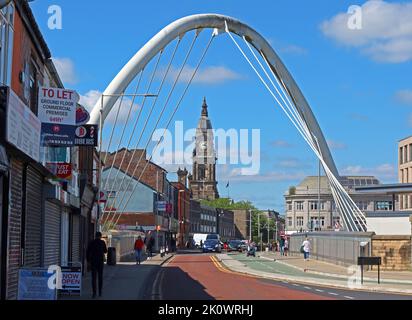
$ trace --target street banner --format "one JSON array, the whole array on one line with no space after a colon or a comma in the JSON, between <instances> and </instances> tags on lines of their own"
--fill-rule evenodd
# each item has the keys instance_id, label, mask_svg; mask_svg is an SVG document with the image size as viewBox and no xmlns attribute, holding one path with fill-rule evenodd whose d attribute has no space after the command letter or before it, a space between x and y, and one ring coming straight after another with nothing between
<instances>
[{"instance_id":1,"label":"street banner","mask_svg":"<svg viewBox=\"0 0 412 320\"><path fill-rule=\"evenodd\" d=\"M76 123L76 114L77 102L79 98L78 94L72 90L56 88L39 87L38 110L38 116L42 124L42 145L47 146L63 146L70 147L74 146Z\"/></svg>"},{"instance_id":2,"label":"street banner","mask_svg":"<svg viewBox=\"0 0 412 320\"><path fill-rule=\"evenodd\" d=\"M75 131L75 145L78 146L92 146L96 147L98 144L98 126L96 125L84 125L77 127Z\"/></svg>"},{"instance_id":3,"label":"street banner","mask_svg":"<svg viewBox=\"0 0 412 320\"><path fill-rule=\"evenodd\" d=\"M46 166L50 172L51 172L60 179L63 180L70 181L72 177L72 164L70 163L46 163Z\"/></svg>"},{"instance_id":4,"label":"street banner","mask_svg":"<svg viewBox=\"0 0 412 320\"><path fill-rule=\"evenodd\" d=\"M39 269L19 269L18 295L18 300L56 300L56 285L50 287L50 283L54 273L48 273L48 270L39 268Z\"/></svg>"},{"instance_id":5,"label":"street banner","mask_svg":"<svg viewBox=\"0 0 412 320\"><path fill-rule=\"evenodd\" d=\"M81 296L82 276L82 271L80 265L79 267L67 266L62 266L61 269L61 288L59 291L59 295L64 296L64 295L77 296Z\"/></svg>"}]
</instances>

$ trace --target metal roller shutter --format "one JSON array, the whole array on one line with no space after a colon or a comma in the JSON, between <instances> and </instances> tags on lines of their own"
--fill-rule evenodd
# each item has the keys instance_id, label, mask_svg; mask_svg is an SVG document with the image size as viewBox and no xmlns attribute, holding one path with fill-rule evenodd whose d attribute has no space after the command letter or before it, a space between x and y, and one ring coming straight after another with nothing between
<instances>
[{"instance_id":1,"label":"metal roller shutter","mask_svg":"<svg viewBox=\"0 0 412 320\"><path fill-rule=\"evenodd\" d=\"M71 224L71 262L80 262L80 219L79 215L72 215Z\"/></svg>"},{"instance_id":2,"label":"metal roller shutter","mask_svg":"<svg viewBox=\"0 0 412 320\"><path fill-rule=\"evenodd\" d=\"M42 183L43 179L42 175L30 166L27 168L26 189L26 199L25 232L24 266L31 267L41 267L41 256L42 234Z\"/></svg>"},{"instance_id":3,"label":"metal roller shutter","mask_svg":"<svg viewBox=\"0 0 412 320\"><path fill-rule=\"evenodd\" d=\"M45 205L44 228L44 249L43 253L44 259L43 263L44 267L48 267L52 265L60 265L60 255L61 233L61 210L60 206L50 201L46 201Z\"/></svg>"}]
</instances>

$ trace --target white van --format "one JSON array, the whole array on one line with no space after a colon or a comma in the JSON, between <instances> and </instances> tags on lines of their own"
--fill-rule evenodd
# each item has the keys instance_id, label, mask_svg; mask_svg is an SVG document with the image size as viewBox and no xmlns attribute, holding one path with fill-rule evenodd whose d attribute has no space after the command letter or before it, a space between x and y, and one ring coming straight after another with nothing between
<instances>
[{"instance_id":1,"label":"white van","mask_svg":"<svg viewBox=\"0 0 412 320\"><path fill-rule=\"evenodd\" d=\"M204 243L207 237L207 234L194 234L193 237L194 243L195 241L195 246L199 248L201 247L201 243L200 242Z\"/></svg>"}]
</instances>

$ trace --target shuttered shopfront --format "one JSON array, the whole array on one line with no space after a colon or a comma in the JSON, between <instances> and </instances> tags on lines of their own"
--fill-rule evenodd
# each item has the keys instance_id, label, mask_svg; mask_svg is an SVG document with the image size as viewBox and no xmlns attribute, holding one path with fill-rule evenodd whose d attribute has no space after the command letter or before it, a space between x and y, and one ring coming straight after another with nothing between
<instances>
[{"instance_id":1,"label":"shuttered shopfront","mask_svg":"<svg viewBox=\"0 0 412 320\"><path fill-rule=\"evenodd\" d=\"M43 241L44 245L43 254L43 266L48 267L52 265L60 265L60 257L61 235L61 206L51 201L45 201L44 227L44 236Z\"/></svg>"},{"instance_id":2,"label":"shuttered shopfront","mask_svg":"<svg viewBox=\"0 0 412 320\"><path fill-rule=\"evenodd\" d=\"M38 171L29 165L26 171L26 184L25 188L26 194L24 221L24 267L41 267L42 243L42 187L43 177Z\"/></svg>"},{"instance_id":3,"label":"shuttered shopfront","mask_svg":"<svg viewBox=\"0 0 412 320\"><path fill-rule=\"evenodd\" d=\"M80 256L80 215L78 214L73 214L71 215L70 228L71 245L70 254L71 262L79 262L81 261Z\"/></svg>"}]
</instances>

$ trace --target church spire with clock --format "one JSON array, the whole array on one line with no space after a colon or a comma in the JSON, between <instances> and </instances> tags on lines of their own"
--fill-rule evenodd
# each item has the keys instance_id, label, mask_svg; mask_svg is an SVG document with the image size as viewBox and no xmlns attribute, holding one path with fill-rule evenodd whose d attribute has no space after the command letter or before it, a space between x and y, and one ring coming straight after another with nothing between
<instances>
[{"instance_id":1,"label":"church spire with clock","mask_svg":"<svg viewBox=\"0 0 412 320\"><path fill-rule=\"evenodd\" d=\"M196 129L196 135L195 148L193 152L193 164L192 175L189 176L189 186L193 199L198 200L202 199L207 200L211 200L219 198L219 195L217 190L216 171L216 154L214 148L214 139L212 126L208 114L208 106L205 98L204 98L202 107L201 116Z\"/></svg>"}]
</instances>

